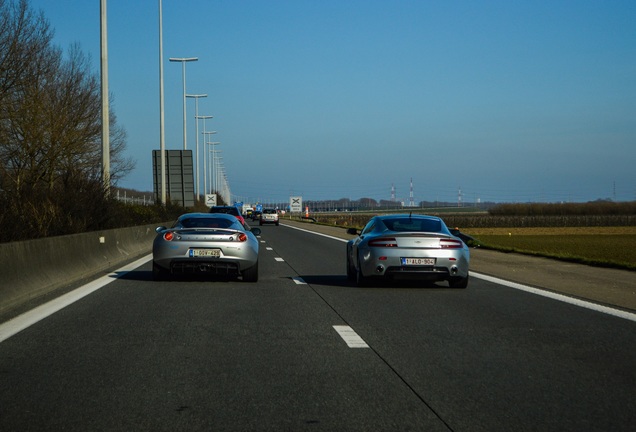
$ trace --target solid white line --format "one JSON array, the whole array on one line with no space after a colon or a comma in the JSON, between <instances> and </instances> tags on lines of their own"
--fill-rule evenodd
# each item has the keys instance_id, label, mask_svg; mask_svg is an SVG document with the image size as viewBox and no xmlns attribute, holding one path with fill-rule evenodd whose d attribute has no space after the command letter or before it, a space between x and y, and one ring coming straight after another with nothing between
<instances>
[{"instance_id":1,"label":"solid white line","mask_svg":"<svg viewBox=\"0 0 636 432\"><path fill-rule=\"evenodd\" d=\"M114 272L104 276L53 300L29 311L4 323L0 324L0 343L21 331L75 302L103 287L129 272L144 264L152 258L152 253L119 269Z\"/></svg>"},{"instance_id":2,"label":"solid white line","mask_svg":"<svg viewBox=\"0 0 636 432\"><path fill-rule=\"evenodd\" d=\"M350 326L342 325L334 325L333 327L347 344L351 348L370 348L366 343Z\"/></svg>"},{"instance_id":3,"label":"solid white line","mask_svg":"<svg viewBox=\"0 0 636 432\"><path fill-rule=\"evenodd\" d=\"M294 229L316 235L336 240L343 242L347 242L348 240L343 239L325 234L320 233L308 230L301 228L283 224L282 226L286 226L285 227Z\"/></svg>"},{"instance_id":4,"label":"solid white line","mask_svg":"<svg viewBox=\"0 0 636 432\"><path fill-rule=\"evenodd\" d=\"M636 321L636 314L613 308L601 305L591 302L544 290L505 280L473 272L469 276L488 281L509 287L556 300L610 315L629 320ZM282 226L329 238L343 242L347 242L347 240L319 233L314 232L300 228L287 225Z\"/></svg>"},{"instance_id":5,"label":"solid white line","mask_svg":"<svg viewBox=\"0 0 636 432\"><path fill-rule=\"evenodd\" d=\"M519 290L571 304L621 318L633 321L636 321L636 314L629 312L605 306L553 292L531 287L518 283L508 281L494 277L477 273L471 272L470 276Z\"/></svg>"}]
</instances>

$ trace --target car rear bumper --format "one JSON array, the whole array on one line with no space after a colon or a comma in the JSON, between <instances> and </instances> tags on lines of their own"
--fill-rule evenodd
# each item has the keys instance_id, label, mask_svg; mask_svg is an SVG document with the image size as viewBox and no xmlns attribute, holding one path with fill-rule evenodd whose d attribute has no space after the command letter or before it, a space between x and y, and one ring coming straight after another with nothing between
<instances>
[{"instance_id":1,"label":"car rear bumper","mask_svg":"<svg viewBox=\"0 0 636 432\"><path fill-rule=\"evenodd\" d=\"M170 264L170 274L208 274L220 276L232 276L240 274L239 266L237 262L190 260L173 260Z\"/></svg>"}]
</instances>

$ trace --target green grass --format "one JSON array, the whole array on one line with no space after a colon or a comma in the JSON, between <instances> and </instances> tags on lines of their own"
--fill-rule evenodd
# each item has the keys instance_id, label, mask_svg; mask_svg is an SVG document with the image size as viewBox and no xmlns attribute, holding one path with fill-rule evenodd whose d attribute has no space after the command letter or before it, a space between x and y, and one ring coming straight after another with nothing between
<instances>
[{"instance_id":1,"label":"green grass","mask_svg":"<svg viewBox=\"0 0 636 432\"><path fill-rule=\"evenodd\" d=\"M505 235L480 234L475 237L482 247L509 252L515 252L553 258L591 265L632 270L636 270L636 234L609 235L595 234L541 235L542 234L528 235L519 234Z\"/></svg>"}]
</instances>

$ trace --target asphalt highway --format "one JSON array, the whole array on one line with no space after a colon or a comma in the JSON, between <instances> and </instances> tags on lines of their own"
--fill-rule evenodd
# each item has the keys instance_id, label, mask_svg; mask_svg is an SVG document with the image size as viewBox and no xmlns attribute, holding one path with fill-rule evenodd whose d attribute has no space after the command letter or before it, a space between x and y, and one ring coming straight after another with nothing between
<instances>
[{"instance_id":1,"label":"asphalt highway","mask_svg":"<svg viewBox=\"0 0 636 432\"><path fill-rule=\"evenodd\" d=\"M467 289L449 289L444 282L430 286L383 284L359 289L346 280L344 240L283 225L262 227L259 282L254 284L239 281L191 279L152 282L150 261L141 261L139 266L109 276L107 283L55 312L32 319L32 323L0 341L0 431L196 431L632 431L636 420L636 322L628 308L623 316L514 288L487 278L472 277Z\"/></svg>"}]
</instances>

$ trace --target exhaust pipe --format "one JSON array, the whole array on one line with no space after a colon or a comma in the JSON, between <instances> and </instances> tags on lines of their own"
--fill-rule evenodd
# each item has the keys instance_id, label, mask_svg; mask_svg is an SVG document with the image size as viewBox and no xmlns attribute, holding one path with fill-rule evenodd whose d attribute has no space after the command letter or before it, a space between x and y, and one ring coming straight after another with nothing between
<instances>
[{"instance_id":1,"label":"exhaust pipe","mask_svg":"<svg viewBox=\"0 0 636 432\"><path fill-rule=\"evenodd\" d=\"M381 274L382 273L384 272L384 266L380 265L379 264L376 268L376 272Z\"/></svg>"},{"instance_id":2,"label":"exhaust pipe","mask_svg":"<svg viewBox=\"0 0 636 432\"><path fill-rule=\"evenodd\" d=\"M453 265L450 269L450 274L453 275L457 275L459 270L458 267Z\"/></svg>"}]
</instances>

